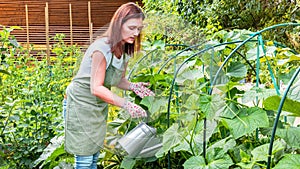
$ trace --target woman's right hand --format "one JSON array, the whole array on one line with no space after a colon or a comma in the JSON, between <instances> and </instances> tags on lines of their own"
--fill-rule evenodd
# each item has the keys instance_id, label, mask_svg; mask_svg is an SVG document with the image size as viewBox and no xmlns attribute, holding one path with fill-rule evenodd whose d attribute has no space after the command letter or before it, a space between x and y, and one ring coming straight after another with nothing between
<instances>
[{"instance_id":1,"label":"woman's right hand","mask_svg":"<svg viewBox=\"0 0 300 169\"><path fill-rule=\"evenodd\" d=\"M139 106L131 102L127 101L126 100L122 108L126 110L130 114L132 118L147 117L147 114L145 110Z\"/></svg>"},{"instance_id":2,"label":"woman's right hand","mask_svg":"<svg viewBox=\"0 0 300 169\"><path fill-rule=\"evenodd\" d=\"M131 90L141 98L143 98L147 96L155 96L155 94L149 89L146 87L150 85L151 84L143 82L139 82L137 83L130 83L129 88L129 90Z\"/></svg>"}]
</instances>

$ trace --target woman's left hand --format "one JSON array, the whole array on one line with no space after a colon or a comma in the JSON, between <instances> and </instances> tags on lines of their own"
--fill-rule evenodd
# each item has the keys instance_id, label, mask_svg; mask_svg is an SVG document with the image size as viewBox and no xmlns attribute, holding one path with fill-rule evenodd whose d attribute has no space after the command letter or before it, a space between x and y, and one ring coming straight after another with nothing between
<instances>
[{"instance_id":1,"label":"woman's left hand","mask_svg":"<svg viewBox=\"0 0 300 169\"><path fill-rule=\"evenodd\" d=\"M147 96L155 96L155 95L151 90L146 87L147 86L149 86L149 83L141 82L137 82L139 83L130 83L129 88L131 90L140 97L143 98Z\"/></svg>"}]
</instances>

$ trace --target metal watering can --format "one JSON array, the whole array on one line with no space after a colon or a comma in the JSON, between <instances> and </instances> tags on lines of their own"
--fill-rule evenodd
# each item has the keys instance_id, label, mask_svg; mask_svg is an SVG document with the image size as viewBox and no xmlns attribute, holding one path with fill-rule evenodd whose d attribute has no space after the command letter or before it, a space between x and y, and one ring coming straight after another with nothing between
<instances>
[{"instance_id":1,"label":"metal watering can","mask_svg":"<svg viewBox=\"0 0 300 169\"><path fill-rule=\"evenodd\" d=\"M128 156L133 158L138 157L146 158L155 156L155 154L162 146L160 139L156 138L156 129L147 125L146 123L142 122L141 122L134 128L117 141L126 152L127 152Z\"/></svg>"}]
</instances>

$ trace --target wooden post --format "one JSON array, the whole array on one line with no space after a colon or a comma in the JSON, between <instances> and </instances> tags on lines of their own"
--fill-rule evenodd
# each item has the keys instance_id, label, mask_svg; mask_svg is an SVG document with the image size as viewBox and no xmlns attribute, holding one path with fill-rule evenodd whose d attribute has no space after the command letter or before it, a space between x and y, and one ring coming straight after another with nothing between
<instances>
[{"instance_id":1,"label":"wooden post","mask_svg":"<svg viewBox=\"0 0 300 169\"><path fill-rule=\"evenodd\" d=\"M93 39L92 37L93 31L92 33L92 29L91 14L91 8L90 1L88 1L88 14L89 28L90 42L91 44Z\"/></svg>"},{"instance_id":2,"label":"wooden post","mask_svg":"<svg viewBox=\"0 0 300 169\"><path fill-rule=\"evenodd\" d=\"M72 20L72 7L70 2L69 6L69 10L70 20L70 42L72 46L73 44L73 33Z\"/></svg>"},{"instance_id":3,"label":"wooden post","mask_svg":"<svg viewBox=\"0 0 300 169\"><path fill-rule=\"evenodd\" d=\"M93 23L90 23L90 32L89 30L90 34L89 37L90 35L90 43L92 43L93 39Z\"/></svg>"},{"instance_id":4,"label":"wooden post","mask_svg":"<svg viewBox=\"0 0 300 169\"><path fill-rule=\"evenodd\" d=\"M30 44L29 39L29 27L28 12L28 7L26 3L25 7L26 19L26 26L27 40L27 49L29 53L29 44L30 46L29 42Z\"/></svg>"},{"instance_id":5,"label":"wooden post","mask_svg":"<svg viewBox=\"0 0 300 169\"><path fill-rule=\"evenodd\" d=\"M50 65L50 53L49 38L49 21L48 6L48 2L46 2L45 13L45 21L46 31L45 29L46 33L46 42L47 52L46 50L47 54L47 64Z\"/></svg>"}]
</instances>

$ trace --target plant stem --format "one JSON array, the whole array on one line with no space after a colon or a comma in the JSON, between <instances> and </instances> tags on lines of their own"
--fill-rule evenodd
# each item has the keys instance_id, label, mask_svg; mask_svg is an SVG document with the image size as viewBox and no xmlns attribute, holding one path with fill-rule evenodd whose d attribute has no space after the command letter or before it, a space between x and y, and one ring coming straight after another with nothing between
<instances>
[{"instance_id":1,"label":"plant stem","mask_svg":"<svg viewBox=\"0 0 300 169\"><path fill-rule=\"evenodd\" d=\"M8 122L12 112L12 110L14 106L12 106L9 111L9 113L7 119L6 119L4 127L3 127L0 135L3 135L4 131L5 130L7 125L8 125Z\"/></svg>"}]
</instances>

